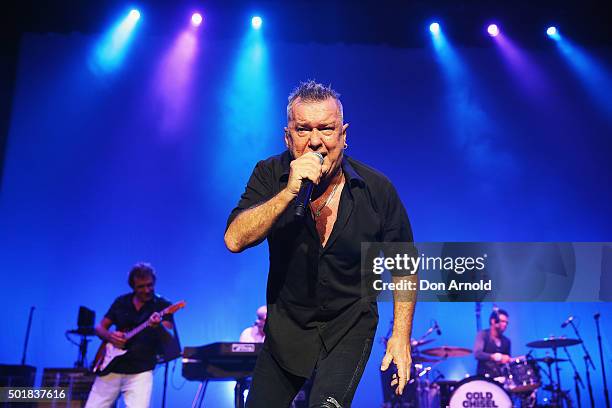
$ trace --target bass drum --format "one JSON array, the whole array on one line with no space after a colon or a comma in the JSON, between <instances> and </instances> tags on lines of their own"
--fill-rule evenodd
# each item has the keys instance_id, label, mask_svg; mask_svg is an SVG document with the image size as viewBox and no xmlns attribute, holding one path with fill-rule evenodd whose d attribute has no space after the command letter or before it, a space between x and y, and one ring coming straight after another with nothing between
<instances>
[{"instance_id":1,"label":"bass drum","mask_svg":"<svg viewBox=\"0 0 612 408\"><path fill-rule=\"evenodd\" d=\"M512 401L509 395L499 384L492 380L482 377L475 376L469 377L458 383L450 399L449 408L486 407L512 408Z\"/></svg>"}]
</instances>

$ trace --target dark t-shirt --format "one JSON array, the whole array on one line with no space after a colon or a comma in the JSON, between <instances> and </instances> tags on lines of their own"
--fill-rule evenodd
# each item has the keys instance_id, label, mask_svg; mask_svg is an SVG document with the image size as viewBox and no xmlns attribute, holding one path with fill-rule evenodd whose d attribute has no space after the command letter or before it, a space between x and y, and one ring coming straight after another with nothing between
<instances>
[{"instance_id":1,"label":"dark t-shirt","mask_svg":"<svg viewBox=\"0 0 612 408\"><path fill-rule=\"evenodd\" d=\"M112 363L112 372L126 374L135 374L153 369L157 362L157 355L161 353L161 342L165 329L160 326L155 328L148 327L128 341L126 345L128 352ZM132 301L134 293L128 293L117 298L104 316L112 321L118 331L127 332L145 321L155 312L159 312L171 305L169 301L158 295L154 296L152 300L146 303L137 311ZM173 315L166 315L162 320L173 322Z\"/></svg>"},{"instance_id":2,"label":"dark t-shirt","mask_svg":"<svg viewBox=\"0 0 612 408\"><path fill-rule=\"evenodd\" d=\"M477 371L477 375L488 375L492 377L497 377L503 375L501 369L502 367L500 363L491 360L491 355L495 353L499 353L507 355L511 355L511 343L509 339L502 334L499 345L490 337L490 328L479 332L477 335L474 348L474 357L478 360Z\"/></svg>"},{"instance_id":3,"label":"dark t-shirt","mask_svg":"<svg viewBox=\"0 0 612 408\"><path fill-rule=\"evenodd\" d=\"M336 222L326 245L322 246L309 207L304 218L295 217L294 205L290 205L275 223L267 235L270 257L267 291L268 316L266 323L266 345L282 367L299 376L308 377L314 368L322 345L328 350L332 349L349 330L372 338L376 329L378 314L376 302L361 271L361 242L410 242L414 240L406 211L390 181L376 170L345 155L342 162L342 169L346 181L341 193ZM253 172L238 205L229 216L228 227L240 212L270 199L287 186L291 158L289 151L259 162Z\"/></svg>"}]
</instances>

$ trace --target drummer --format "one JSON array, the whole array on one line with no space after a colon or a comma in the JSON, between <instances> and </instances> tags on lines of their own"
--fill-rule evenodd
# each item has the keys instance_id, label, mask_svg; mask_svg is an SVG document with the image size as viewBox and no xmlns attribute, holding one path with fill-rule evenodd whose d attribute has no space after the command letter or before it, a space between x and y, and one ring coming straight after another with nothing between
<instances>
[{"instance_id":1,"label":"drummer","mask_svg":"<svg viewBox=\"0 0 612 408\"><path fill-rule=\"evenodd\" d=\"M503 335L508 325L508 313L502 309L496 309L491 314L489 320L490 325L489 329L483 330L477 333L474 349L474 355L478 362L477 369L477 375L493 378L504 376L503 365L511 361L511 343L509 339Z\"/></svg>"}]
</instances>

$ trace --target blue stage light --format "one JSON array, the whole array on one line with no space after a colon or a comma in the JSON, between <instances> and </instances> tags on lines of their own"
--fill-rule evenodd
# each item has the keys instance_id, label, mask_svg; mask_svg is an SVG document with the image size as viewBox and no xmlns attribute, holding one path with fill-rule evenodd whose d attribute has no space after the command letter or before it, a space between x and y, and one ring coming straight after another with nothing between
<instances>
[{"instance_id":1,"label":"blue stage light","mask_svg":"<svg viewBox=\"0 0 612 408\"><path fill-rule=\"evenodd\" d=\"M547 28L546 33L548 36L552 37L556 35L557 33L557 28L555 26L551 26Z\"/></svg>"},{"instance_id":2,"label":"blue stage light","mask_svg":"<svg viewBox=\"0 0 612 408\"><path fill-rule=\"evenodd\" d=\"M97 74L108 73L118 68L121 64L125 56L128 47L131 41L135 29L141 16L140 12L136 9L132 9L107 32L101 38L95 48L93 58L90 64L90 68Z\"/></svg>"},{"instance_id":3,"label":"blue stage light","mask_svg":"<svg viewBox=\"0 0 612 408\"><path fill-rule=\"evenodd\" d=\"M432 23L431 23L429 27L430 32L435 35L439 34L440 30L440 24L436 22Z\"/></svg>"},{"instance_id":4,"label":"blue stage light","mask_svg":"<svg viewBox=\"0 0 612 408\"><path fill-rule=\"evenodd\" d=\"M261 17L257 16L254 16L251 21L252 27L257 30L261 28L263 22Z\"/></svg>"},{"instance_id":5,"label":"blue stage light","mask_svg":"<svg viewBox=\"0 0 612 408\"><path fill-rule=\"evenodd\" d=\"M141 16L139 11L136 9L132 9L129 14L129 18L134 21L137 21L140 17Z\"/></svg>"},{"instance_id":6,"label":"blue stage light","mask_svg":"<svg viewBox=\"0 0 612 408\"><path fill-rule=\"evenodd\" d=\"M494 37L498 35L500 31L499 32L499 27L495 24L490 24L487 28L487 30L488 34L492 37Z\"/></svg>"}]
</instances>

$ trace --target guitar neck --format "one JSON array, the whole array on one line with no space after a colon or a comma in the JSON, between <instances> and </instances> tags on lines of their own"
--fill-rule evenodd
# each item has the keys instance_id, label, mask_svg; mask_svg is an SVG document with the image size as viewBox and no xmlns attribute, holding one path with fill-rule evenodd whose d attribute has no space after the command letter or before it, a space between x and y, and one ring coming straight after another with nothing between
<instances>
[{"instance_id":1,"label":"guitar neck","mask_svg":"<svg viewBox=\"0 0 612 408\"><path fill-rule=\"evenodd\" d=\"M185 306L186 302L183 300L167 307L159 312L161 319L166 315L170 314L171 315ZM148 319L135 328L125 333L125 339L128 340L136 335L149 326L149 319Z\"/></svg>"},{"instance_id":2,"label":"guitar neck","mask_svg":"<svg viewBox=\"0 0 612 408\"><path fill-rule=\"evenodd\" d=\"M138 326L131 330L126 333L125 334L125 339L128 340L130 339L139 333L143 330L148 327L149 323L149 319L147 317L147 320L142 323ZM161 315L162 319L165 314L165 310L160 312L160 317Z\"/></svg>"}]
</instances>

